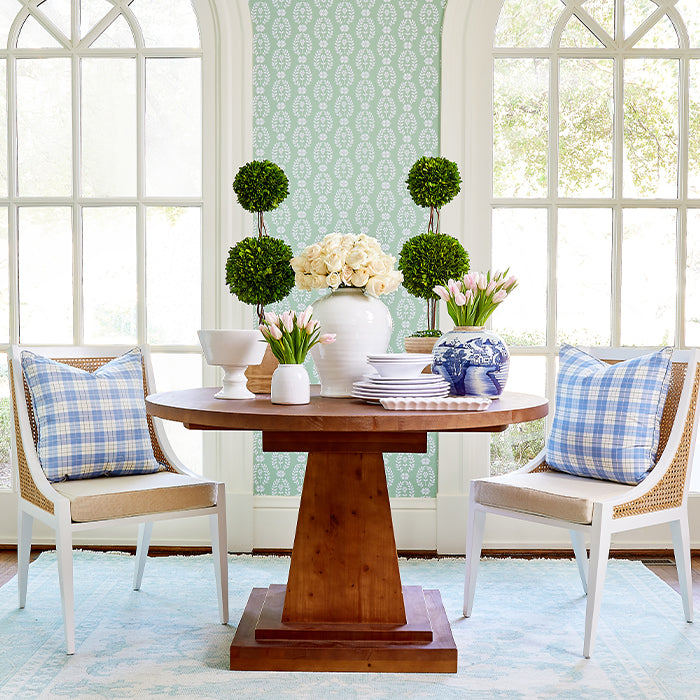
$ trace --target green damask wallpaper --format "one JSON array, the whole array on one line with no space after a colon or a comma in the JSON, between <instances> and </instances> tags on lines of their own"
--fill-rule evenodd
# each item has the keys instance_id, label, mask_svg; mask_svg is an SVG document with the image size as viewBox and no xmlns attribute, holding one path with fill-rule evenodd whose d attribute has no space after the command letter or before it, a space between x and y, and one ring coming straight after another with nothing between
<instances>
[{"instance_id":1,"label":"green damask wallpaper","mask_svg":"<svg viewBox=\"0 0 700 700\"><path fill-rule=\"evenodd\" d=\"M269 234L284 238L296 253L328 232L363 233L378 238L384 249L397 257L405 240L427 228L427 213L412 202L404 185L408 169L420 155L438 155L440 47L444 0L250 0L254 38L253 77L254 103L254 158L274 160L289 177L290 196L277 210L265 215ZM392 455L386 457L388 485L392 496L436 497L437 445L433 435L426 455ZM255 494L298 495L302 488L305 454L263 454L259 434L256 438ZM403 350L402 337L424 325L425 306L402 289L381 299L391 308L394 325L391 351ZM319 295L296 289L278 308L303 308Z\"/></svg>"}]
</instances>

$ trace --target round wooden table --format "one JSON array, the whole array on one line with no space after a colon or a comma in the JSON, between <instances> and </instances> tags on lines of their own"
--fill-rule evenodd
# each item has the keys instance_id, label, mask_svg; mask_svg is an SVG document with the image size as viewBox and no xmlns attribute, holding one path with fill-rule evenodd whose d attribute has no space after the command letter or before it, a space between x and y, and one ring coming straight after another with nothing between
<instances>
[{"instance_id":1,"label":"round wooden table","mask_svg":"<svg viewBox=\"0 0 700 700\"><path fill-rule=\"evenodd\" d=\"M317 388L309 404L298 406L273 405L266 394L247 400L215 400L216 387L167 392L148 396L146 403L149 415L180 422L190 429L262 430L263 451L303 451L308 457L287 584L253 589L231 645L231 670L457 672L457 651L439 592L401 584L383 460L383 452L426 453L428 432L499 432L511 424L539 419L549 412L545 397L506 392L483 411L394 411L358 400L319 397Z\"/></svg>"}]
</instances>

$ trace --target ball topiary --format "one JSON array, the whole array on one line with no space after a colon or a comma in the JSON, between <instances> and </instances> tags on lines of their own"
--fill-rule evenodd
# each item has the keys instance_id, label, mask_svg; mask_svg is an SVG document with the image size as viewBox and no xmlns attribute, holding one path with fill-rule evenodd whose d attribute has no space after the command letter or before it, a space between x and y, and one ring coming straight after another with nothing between
<instances>
[{"instance_id":1,"label":"ball topiary","mask_svg":"<svg viewBox=\"0 0 700 700\"><path fill-rule=\"evenodd\" d=\"M460 191L461 179L457 165L443 157L424 157L418 159L410 169L406 182L409 193L414 202L421 207L428 207L438 209L451 201Z\"/></svg>"},{"instance_id":2,"label":"ball topiary","mask_svg":"<svg viewBox=\"0 0 700 700\"><path fill-rule=\"evenodd\" d=\"M236 175L233 184L233 189L238 199L239 204L246 210L252 212L265 212L275 209L288 196L288 180L284 172L280 167L268 160L252 161L242 166Z\"/></svg>"},{"instance_id":3,"label":"ball topiary","mask_svg":"<svg viewBox=\"0 0 700 700\"><path fill-rule=\"evenodd\" d=\"M399 256L398 269L404 274L403 285L410 294L428 301L428 329L435 329L435 316L438 297L432 290L436 285L443 284L450 279L457 279L469 271L469 255L459 241L450 235L441 233L423 233L411 238L404 243Z\"/></svg>"},{"instance_id":4,"label":"ball topiary","mask_svg":"<svg viewBox=\"0 0 700 700\"><path fill-rule=\"evenodd\" d=\"M292 249L283 240L269 236L245 237L230 249L226 265L226 281L231 293L237 296L243 303L257 305L258 318L262 318L263 306L284 299L294 286L295 276L289 262L293 256Z\"/></svg>"}]
</instances>

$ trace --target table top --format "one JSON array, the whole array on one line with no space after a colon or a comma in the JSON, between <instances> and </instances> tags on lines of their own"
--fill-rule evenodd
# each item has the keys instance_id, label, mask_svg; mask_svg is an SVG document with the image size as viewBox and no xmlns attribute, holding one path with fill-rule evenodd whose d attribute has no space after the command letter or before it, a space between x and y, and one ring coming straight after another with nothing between
<instances>
[{"instance_id":1,"label":"table top","mask_svg":"<svg viewBox=\"0 0 700 700\"><path fill-rule=\"evenodd\" d=\"M549 411L546 397L506 391L486 409L481 411L446 411L388 410L377 404L368 404L359 399L320 397L318 387L313 387L310 404L298 405L284 405L272 404L269 395L256 395L254 399L228 400L213 398L221 387L207 387L158 393L147 397L146 402L148 413L159 418L181 422L187 427L229 430L369 432L415 432L487 430L545 417Z\"/></svg>"}]
</instances>

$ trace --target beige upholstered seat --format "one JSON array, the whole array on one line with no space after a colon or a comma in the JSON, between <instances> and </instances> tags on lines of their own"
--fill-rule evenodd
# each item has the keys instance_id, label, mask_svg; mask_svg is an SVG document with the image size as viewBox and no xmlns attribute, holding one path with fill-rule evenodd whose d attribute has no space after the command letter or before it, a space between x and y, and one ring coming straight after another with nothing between
<instances>
[{"instance_id":1,"label":"beige upholstered seat","mask_svg":"<svg viewBox=\"0 0 700 700\"><path fill-rule=\"evenodd\" d=\"M217 505L217 485L213 482L168 471L163 471L150 474L115 477L105 477L54 483L54 489L70 500L71 519L75 522L95 521L212 507Z\"/></svg>"},{"instance_id":2,"label":"beige upholstered seat","mask_svg":"<svg viewBox=\"0 0 700 700\"><path fill-rule=\"evenodd\" d=\"M583 653L587 658L592 654L611 538L614 533L662 523L670 524L674 551L686 620L692 621L692 594L687 497L693 453L698 425L698 389L700 385L700 368L697 363L697 351L674 351L672 376L662 415L659 446L656 465L640 483L634 486L565 474L549 469L544 452L523 468L506 475L471 481L467 534L464 613L469 618L472 610L486 514L490 513L565 528L569 530L584 590L588 594ZM596 349L591 352L604 360L617 361L645 353L634 349ZM586 550L586 535L590 537L590 560Z\"/></svg>"},{"instance_id":3,"label":"beige upholstered seat","mask_svg":"<svg viewBox=\"0 0 700 700\"><path fill-rule=\"evenodd\" d=\"M173 454L157 420L149 416L147 420L154 456L164 470L144 475L114 476L50 483L44 474L36 450L38 436L31 399L22 371L21 351L26 349L87 371L93 371L131 348L120 347L28 348L12 345L9 355L10 382L15 430L12 443L16 482L19 486L18 521L18 573L19 607L25 606L33 521L37 519L51 526L56 531L56 545L67 653L75 652L73 606L72 536L74 532L124 522L138 524L138 539L133 586L136 591L140 588L154 521L197 516L209 516L220 620L224 625L228 620L228 584L225 494L224 485L201 477L187 470ZM150 393L153 381L148 348L142 348L144 376L144 396Z\"/></svg>"}]
</instances>

